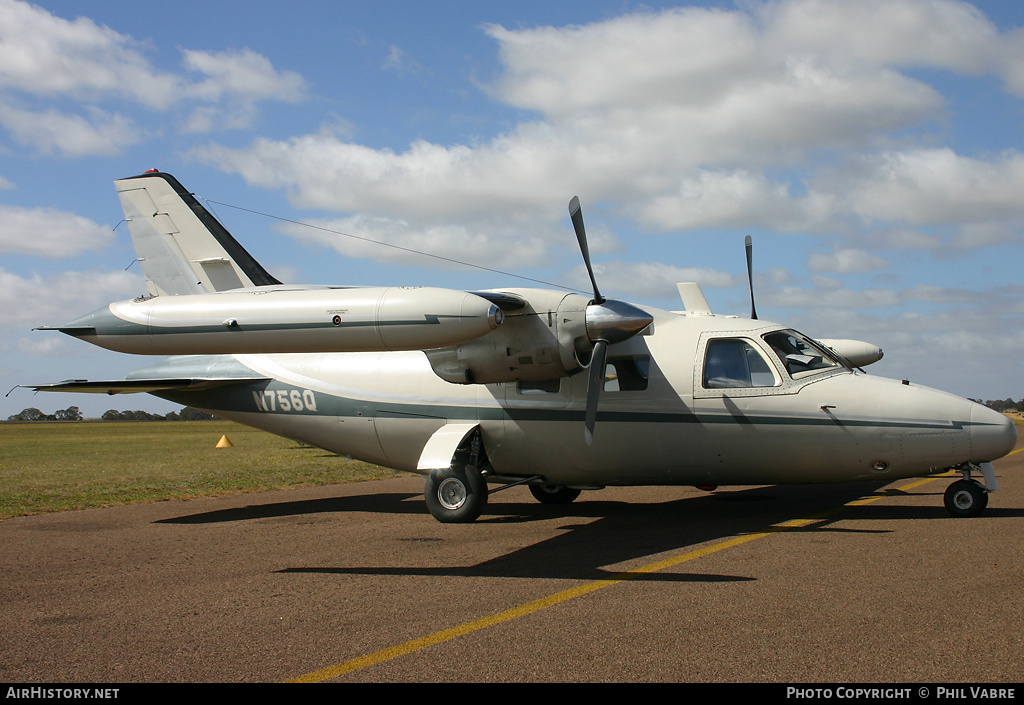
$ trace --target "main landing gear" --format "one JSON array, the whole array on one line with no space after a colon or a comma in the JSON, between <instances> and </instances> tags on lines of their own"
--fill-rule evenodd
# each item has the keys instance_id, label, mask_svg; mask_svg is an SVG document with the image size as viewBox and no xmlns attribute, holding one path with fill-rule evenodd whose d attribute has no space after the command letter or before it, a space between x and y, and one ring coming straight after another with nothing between
<instances>
[{"instance_id":1,"label":"main landing gear","mask_svg":"<svg viewBox=\"0 0 1024 705\"><path fill-rule=\"evenodd\" d=\"M527 483L532 494L540 503L551 505L562 505L572 503L581 493L580 489L544 483L541 476L527 477L510 482L492 490L488 490L485 474L472 465L454 465L448 468L431 471L426 480L425 498L428 509L433 517L443 523L468 523L477 519L486 505L488 494Z\"/></svg>"},{"instance_id":2,"label":"main landing gear","mask_svg":"<svg viewBox=\"0 0 1024 705\"><path fill-rule=\"evenodd\" d=\"M995 479L994 472L990 463L984 463L979 467L966 464L957 468L962 474L964 478L951 484L944 493L944 503L947 510L953 517L972 517L980 515L988 505L988 493L997 489ZM989 486L971 478L972 469L980 469Z\"/></svg>"},{"instance_id":3,"label":"main landing gear","mask_svg":"<svg viewBox=\"0 0 1024 705\"><path fill-rule=\"evenodd\" d=\"M470 465L461 465L432 471L426 480L425 498L428 509L434 518L443 523L464 523L476 520L486 504L488 493L486 483L478 469Z\"/></svg>"}]
</instances>

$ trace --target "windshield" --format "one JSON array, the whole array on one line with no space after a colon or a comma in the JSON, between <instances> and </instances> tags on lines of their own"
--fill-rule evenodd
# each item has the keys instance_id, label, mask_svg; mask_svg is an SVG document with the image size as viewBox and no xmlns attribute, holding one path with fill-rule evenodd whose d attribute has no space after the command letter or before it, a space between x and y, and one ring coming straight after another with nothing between
<instances>
[{"instance_id":1,"label":"windshield","mask_svg":"<svg viewBox=\"0 0 1024 705\"><path fill-rule=\"evenodd\" d=\"M781 359L790 375L795 379L810 375L824 370L839 369L844 366L825 349L796 331L790 330L784 330L765 334L763 338Z\"/></svg>"}]
</instances>

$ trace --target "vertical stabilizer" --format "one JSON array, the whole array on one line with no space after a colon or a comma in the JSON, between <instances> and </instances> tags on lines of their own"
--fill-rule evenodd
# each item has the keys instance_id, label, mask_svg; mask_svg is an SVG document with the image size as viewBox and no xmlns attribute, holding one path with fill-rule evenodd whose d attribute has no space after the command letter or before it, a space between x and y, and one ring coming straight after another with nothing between
<instances>
[{"instance_id":1,"label":"vertical stabilizer","mask_svg":"<svg viewBox=\"0 0 1024 705\"><path fill-rule=\"evenodd\" d=\"M150 292L155 295L177 295L206 293L279 284L191 194L171 175L155 171L115 181L116 186L137 255Z\"/></svg>"}]
</instances>

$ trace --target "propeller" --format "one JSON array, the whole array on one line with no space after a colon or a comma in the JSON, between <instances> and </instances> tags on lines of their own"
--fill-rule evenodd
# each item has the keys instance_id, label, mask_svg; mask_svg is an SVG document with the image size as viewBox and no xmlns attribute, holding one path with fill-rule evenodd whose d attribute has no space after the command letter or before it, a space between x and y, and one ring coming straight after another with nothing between
<instances>
[{"instance_id":1,"label":"propeller","mask_svg":"<svg viewBox=\"0 0 1024 705\"><path fill-rule=\"evenodd\" d=\"M593 288L593 299L586 308L585 321L587 336L593 346L590 362L585 419L584 435L588 446L592 444L599 400L604 385L608 345L626 340L640 332L653 321L653 317L643 310L621 301L605 299L600 293L592 267L579 198L575 196L569 201L569 212L581 251Z\"/></svg>"},{"instance_id":2,"label":"propeller","mask_svg":"<svg viewBox=\"0 0 1024 705\"><path fill-rule=\"evenodd\" d=\"M594 294L594 299L593 303L600 305L605 301L598 288L594 272L591 263L588 244L582 215L580 201L576 195L569 201L569 208L570 216L574 229L593 288Z\"/></svg>"},{"instance_id":3,"label":"propeller","mask_svg":"<svg viewBox=\"0 0 1024 705\"><path fill-rule=\"evenodd\" d=\"M745 238L746 260L747 260L748 278L751 302L751 319L756 320L757 316L754 302L754 298L752 274L752 238L748 234Z\"/></svg>"}]
</instances>

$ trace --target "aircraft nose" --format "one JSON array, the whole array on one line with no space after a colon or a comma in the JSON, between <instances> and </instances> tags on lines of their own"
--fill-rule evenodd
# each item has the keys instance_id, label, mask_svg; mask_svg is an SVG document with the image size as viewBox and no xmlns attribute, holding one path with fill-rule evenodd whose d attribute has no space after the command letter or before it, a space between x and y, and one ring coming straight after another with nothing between
<instances>
[{"instance_id":1,"label":"aircraft nose","mask_svg":"<svg viewBox=\"0 0 1024 705\"><path fill-rule=\"evenodd\" d=\"M1017 431L1011 420L1003 414L988 408L980 404L975 403L972 408L971 415L971 430L972 462L985 462L995 460L1006 455L1014 449L1017 439Z\"/></svg>"}]
</instances>

